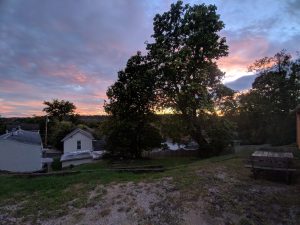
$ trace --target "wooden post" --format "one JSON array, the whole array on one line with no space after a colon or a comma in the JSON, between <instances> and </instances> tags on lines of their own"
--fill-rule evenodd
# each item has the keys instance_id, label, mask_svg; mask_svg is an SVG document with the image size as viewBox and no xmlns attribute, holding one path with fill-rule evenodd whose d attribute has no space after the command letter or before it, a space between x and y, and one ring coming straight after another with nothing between
<instances>
[{"instance_id":1,"label":"wooden post","mask_svg":"<svg viewBox=\"0 0 300 225\"><path fill-rule=\"evenodd\" d=\"M48 116L46 116L46 120L45 124L46 122L45 127L45 147L47 147L48 135Z\"/></svg>"}]
</instances>

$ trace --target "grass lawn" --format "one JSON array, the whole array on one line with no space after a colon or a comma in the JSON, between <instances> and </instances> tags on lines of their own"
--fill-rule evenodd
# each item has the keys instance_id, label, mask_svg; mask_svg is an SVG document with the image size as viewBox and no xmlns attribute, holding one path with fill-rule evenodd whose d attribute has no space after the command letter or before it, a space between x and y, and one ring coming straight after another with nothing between
<instances>
[{"instance_id":1,"label":"grass lawn","mask_svg":"<svg viewBox=\"0 0 300 225\"><path fill-rule=\"evenodd\" d=\"M206 198L212 198L215 203L205 209L214 216L219 215L218 207L228 207L232 212L237 214L243 212L248 207L253 207L257 204L275 203L275 205L296 207L300 214L300 200L299 181L289 186L282 181L274 181L267 179L261 179L255 180L250 177L251 174L249 170L244 168L244 160L251 152L247 152L242 154L220 156L202 160L197 158L176 158L148 160L143 160L127 162L122 166L147 165L163 165L167 169L165 172L157 173L136 174L127 172L117 172L106 170L112 165L107 161L100 161L96 163L78 166L72 170L81 170L81 173L71 175L46 177L26 178L16 177L9 175L0 175L0 214L7 215L12 218L20 219L24 222L36 223L38 220L56 218L67 215L70 211L70 207L73 209L79 209L92 207L98 204L104 196L108 194L112 185L131 182L138 184L139 182L148 183L159 181L167 177L172 178L172 182L174 189L181 193L180 198L182 202L189 202L193 199ZM284 197L276 195L272 191L265 196L260 196L254 203L248 190L251 186L254 191L255 188L264 187L272 189L279 187L289 191ZM104 188L91 200L90 195L99 185ZM263 218L258 210L254 216L259 218ZM212 195L210 191L217 189L216 194ZM242 201L242 203L237 205L236 201ZM215 195L219 195L218 199L214 199ZM245 218L244 221L249 222L249 218Z\"/></svg>"},{"instance_id":2,"label":"grass lawn","mask_svg":"<svg viewBox=\"0 0 300 225\"><path fill-rule=\"evenodd\" d=\"M41 211L42 216L48 216L48 214L57 215L65 213L62 209L62 204L79 198L77 207L82 207L85 203L84 199L86 199L85 194L99 184L105 184L130 181L137 182L143 180L149 180L171 175L176 171L175 168L185 168L193 162L195 162L199 159L191 158L173 159L166 159L144 160L131 161L130 164L124 162L123 166L156 165L164 165L168 171L161 173L150 173L136 174L128 172L118 172L106 170L111 167L111 163L107 161L100 161L95 163L77 166L72 170L81 171L81 173L72 175L30 178L24 177L25 178L8 175L0 175L0 206L25 200L26 202L22 209L16 211L17 216L26 216L32 214L37 210ZM173 168L173 170L168 170Z\"/></svg>"}]
</instances>

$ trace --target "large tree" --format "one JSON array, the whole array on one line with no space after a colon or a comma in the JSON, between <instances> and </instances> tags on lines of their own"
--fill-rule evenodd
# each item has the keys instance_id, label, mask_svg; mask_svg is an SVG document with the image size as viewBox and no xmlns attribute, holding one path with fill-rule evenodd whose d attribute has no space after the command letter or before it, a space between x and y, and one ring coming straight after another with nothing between
<instances>
[{"instance_id":1,"label":"large tree","mask_svg":"<svg viewBox=\"0 0 300 225\"><path fill-rule=\"evenodd\" d=\"M268 142L274 144L287 144L293 142L295 139L295 113L293 111L300 102L300 59L293 60L291 55L287 53L284 50L271 57L265 57L254 62L254 63L249 69L257 73L257 77L252 85L252 89L248 93L244 94L239 97L239 105L240 117L238 121L240 133L243 139L247 139L252 143L263 143Z\"/></svg>"},{"instance_id":2,"label":"large tree","mask_svg":"<svg viewBox=\"0 0 300 225\"><path fill-rule=\"evenodd\" d=\"M118 80L107 90L108 102L104 105L105 110L111 117L107 124L106 128L107 142L109 147L113 154L120 154L128 156L140 157L142 150L160 145L161 140L157 130L151 125L150 120L153 112L157 97L155 93L156 81L155 73L153 71L153 67L146 56L142 56L140 52L130 58L127 63L126 68L118 73Z\"/></svg>"},{"instance_id":3,"label":"large tree","mask_svg":"<svg viewBox=\"0 0 300 225\"><path fill-rule=\"evenodd\" d=\"M71 102L63 100L54 99L50 102L51 101L44 101L44 103L43 104L47 106L42 110L46 112L48 116L58 120L60 121L65 120L72 120L77 115L75 114L76 106Z\"/></svg>"},{"instance_id":4,"label":"large tree","mask_svg":"<svg viewBox=\"0 0 300 225\"><path fill-rule=\"evenodd\" d=\"M188 126L190 134L203 148L207 149L207 139L204 134L205 126L205 120L208 116L208 113L214 113L214 100L216 100L218 90L224 73L220 71L215 61L228 54L228 48L225 37L220 37L220 32L224 27L224 23L220 20L220 16L216 12L217 8L213 5L183 5L182 0L176 3L171 5L171 9L163 14L157 14L154 19L154 34L152 35L154 42L147 45L151 59L156 67L158 83L158 93L161 107L166 108L172 108L176 113L180 114Z\"/></svg>"}]
</instances>

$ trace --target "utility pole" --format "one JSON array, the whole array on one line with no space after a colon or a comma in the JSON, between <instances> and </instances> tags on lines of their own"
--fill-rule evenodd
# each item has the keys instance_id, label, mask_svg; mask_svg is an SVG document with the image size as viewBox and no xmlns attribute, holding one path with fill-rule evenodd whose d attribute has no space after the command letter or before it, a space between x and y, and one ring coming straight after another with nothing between
<instances>
[{"instance_id":1,"label":"utility pole","mask_svg":"<svg viewBox=\"0 0 300 225\"><path fill-rule=\"evenodd\" d=\"M48 125L47 125L49 121L48 118L48 114L46 117L45 131L45 147L47 147L47 142L48 140L47 141L48 131Z\"/></svg>"}]
</instances>

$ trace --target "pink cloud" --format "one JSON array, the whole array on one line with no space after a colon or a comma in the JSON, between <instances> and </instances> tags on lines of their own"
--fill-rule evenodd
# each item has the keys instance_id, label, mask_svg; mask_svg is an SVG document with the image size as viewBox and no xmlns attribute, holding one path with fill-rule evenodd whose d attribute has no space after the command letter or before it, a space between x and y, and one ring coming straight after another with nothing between
<instances>
[{"instance_id":1,"label":"pink cloud","mask_svg":"<svg viewBox=\"0 0 300 225\"><path fill-rule=\"evenodd\" d=\"M217 62L219 66L222 71L226 72L225 80L227 81L236 79L244 75L248 75L248 67L256 60L268 55L268 51L270 47L270 45L267 39L263 37L257 36L246 36L240 39L229 39L228 43L229 45L229 56L222 58Z\"/></svg>"},{"instance_id":2,"label":"pink cloud","mask_svg":"<svg viewBox=\"0 0 300 225\"><path fill-rule=\"evenodd\" d=\"M61 68L55 69L48 69L44 68L44 70L49 77L56 77L61 78L71 83L81 85L94 82L94 78L78 68L76 65L71 65L73 64L69 65L63 66Z\"/></svg>"},{"instance_id":3,"label":"pink cloud","mask_svg":"<svg viewBox=\"0 0 300 225\"><path fill-rule=\"evenodd\" d=\"M1 85L0 85L2 94L3 93L14 93L19 92L17 93L24 92L24 93L32 91L33 86L29 85L19 81L13 80L7 80L3 79L2 81L1 79Z\"/></svg>"}]
</instances>

